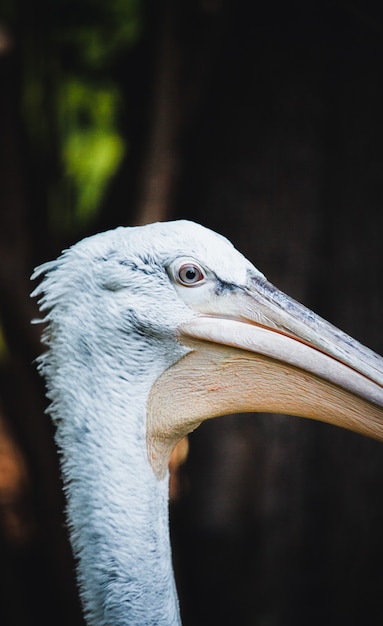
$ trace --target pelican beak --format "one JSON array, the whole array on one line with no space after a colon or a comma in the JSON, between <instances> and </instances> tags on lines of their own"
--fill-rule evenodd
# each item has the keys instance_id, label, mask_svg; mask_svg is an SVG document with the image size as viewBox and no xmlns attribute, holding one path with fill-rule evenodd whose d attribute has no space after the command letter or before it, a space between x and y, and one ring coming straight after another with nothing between
<instances>
[{"instance_id":1,"label":"pelican beak","mask_svg":"<svg viewBox=\"0 0 383 626\"><path fill-rule=\"evenodd\" d=\"M379 356L278 290L262 277L256 277L250 286L231 288L220 294L205 310L199 305L198 316L179 329L179 341L190 348L190 352L162 374L153 386L149 399L147 428L149 457L156 475L160 478L164 475L172 449L179 439L196 428L204 420L229 413L256 412L269 412L295 415L327 422L383 441L383 359Z\"/></svg>"}]
</instances>

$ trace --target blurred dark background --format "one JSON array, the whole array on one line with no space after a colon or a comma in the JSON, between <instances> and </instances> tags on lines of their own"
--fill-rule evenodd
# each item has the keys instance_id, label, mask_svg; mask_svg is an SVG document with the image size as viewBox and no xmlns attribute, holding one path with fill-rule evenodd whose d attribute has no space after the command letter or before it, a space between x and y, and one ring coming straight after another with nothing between
<instances>
[{"instance_id":1,"label":"blurred dark background","mask_svg":"<svg viewBox=\"0 0 383 626\"><path fill-rule=\"evenodd\" d=\"M120 0L3 0L0 13L0 626L82 625L63 515L63 500L51 425L45 413L44 389L32 363L40 351L39 328L29 323L38 313L29 296L31 270L83 236L111 227L184 217L195 220L226 234L276 285L382 354L383 273L383 9L381 4L367 0L338 1ZM383 624L383 449L381 444L336 428L296 418L271 415L250 415L212 420L191 436L188 460L174 475L171 514L175 566L185 626L373 626Z\"/></svg>"}]
</instances>

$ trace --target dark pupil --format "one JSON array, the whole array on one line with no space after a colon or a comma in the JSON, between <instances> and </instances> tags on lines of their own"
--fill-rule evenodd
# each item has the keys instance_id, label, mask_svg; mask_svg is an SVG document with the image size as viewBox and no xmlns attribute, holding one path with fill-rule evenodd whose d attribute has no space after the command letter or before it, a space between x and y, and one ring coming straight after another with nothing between
<instances>
[{"instance_id":1,"label":"dark pupil","mask_svg":"<svg viewBox=\"0 0 383 626\"><path fill-rule=\"evenodd\" d=\"M189 269L188 268L185 275L187 280L191 281L195 279L196 275L196 271L192 268Z\"/></svg>"}]
</instances>

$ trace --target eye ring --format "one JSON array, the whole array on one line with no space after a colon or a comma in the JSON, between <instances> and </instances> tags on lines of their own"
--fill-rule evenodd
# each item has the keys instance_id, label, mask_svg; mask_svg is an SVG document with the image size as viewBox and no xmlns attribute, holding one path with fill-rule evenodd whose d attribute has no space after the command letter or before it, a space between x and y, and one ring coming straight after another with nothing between
<instances>
[{"instance_id":1,"label":"eye ring","mask_svg":"<svg viewBox=\"0 0 383 626\"><path fill-rule=\"evenodd\" d=\"M192 287L199 284L205 280L205 275L202 269L199 265L192 261L189 261L182 264L178 269L176 273L176 278L179 283L184 286Z\"/></svg>"}]
</instances>

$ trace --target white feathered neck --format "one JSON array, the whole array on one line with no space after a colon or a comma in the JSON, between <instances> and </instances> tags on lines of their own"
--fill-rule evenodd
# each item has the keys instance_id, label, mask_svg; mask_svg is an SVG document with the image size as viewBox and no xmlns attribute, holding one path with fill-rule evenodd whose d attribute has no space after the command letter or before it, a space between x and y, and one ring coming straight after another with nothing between
<instances>
[{"instance_id":1,"label":"white feathered neck","mask_svg":"<svg viewBox=\"0 0 383 626\"><path fill-rule=\"evenodd\" d=\"M89 626L173 626L180 623L172 569L168 527L168 478L157 480L148 461L146 445L146 401L152 385L161 373L188 351L177 342L176 330L197 314L179 295L168 275L170 264L179 257L191 255L221 275L223 281L243 284L251 266L226 239L194 223L180 221L133 228L120 228L84 240L63 253L59 259L39 267L32 278L45 276L32 295L40 296L39 305L47 325L44 337L48 350L39 360L39 367L47 382L47 394L51 402L49 410L55 423L67 501L67 514L74 553L78 561L78 574L81 595Z\"/></svg>"},{"instance_id":2,"label":"white feathered neck","mask_svg":"<svg viewBox=\"0 0 383 626\"><path fill-rule=\"evenodd\" d=\"M56 424L56 440L60 449L62 470L67 498L67 513L73 550L78 561L78 575L82 600L88 623L93 626L171 626L180 622L171 561L168 524L168 477L159 482L155 477L147 459L145 426L146 398L153 383L160 373L185 353L175 340L174 331L178 322L173 290L167 287L167 278L157 261L153 263L143 241L136 256L129 248L129 229L118 229L113 236L100 235L67 251L57 261L43 265L34 275L45 273L45 278L33 295L41 295L40 306L46 313L47 327L44 338L49 350L40 358L39 367L46 379L50 404L49 411ZM152 300L157 290L161 305L153 316L145 294ZM178 316L185 318L185 307L181 305ZM168 292L168 311L163 297Z\"/></svg>"}]
</instances>

